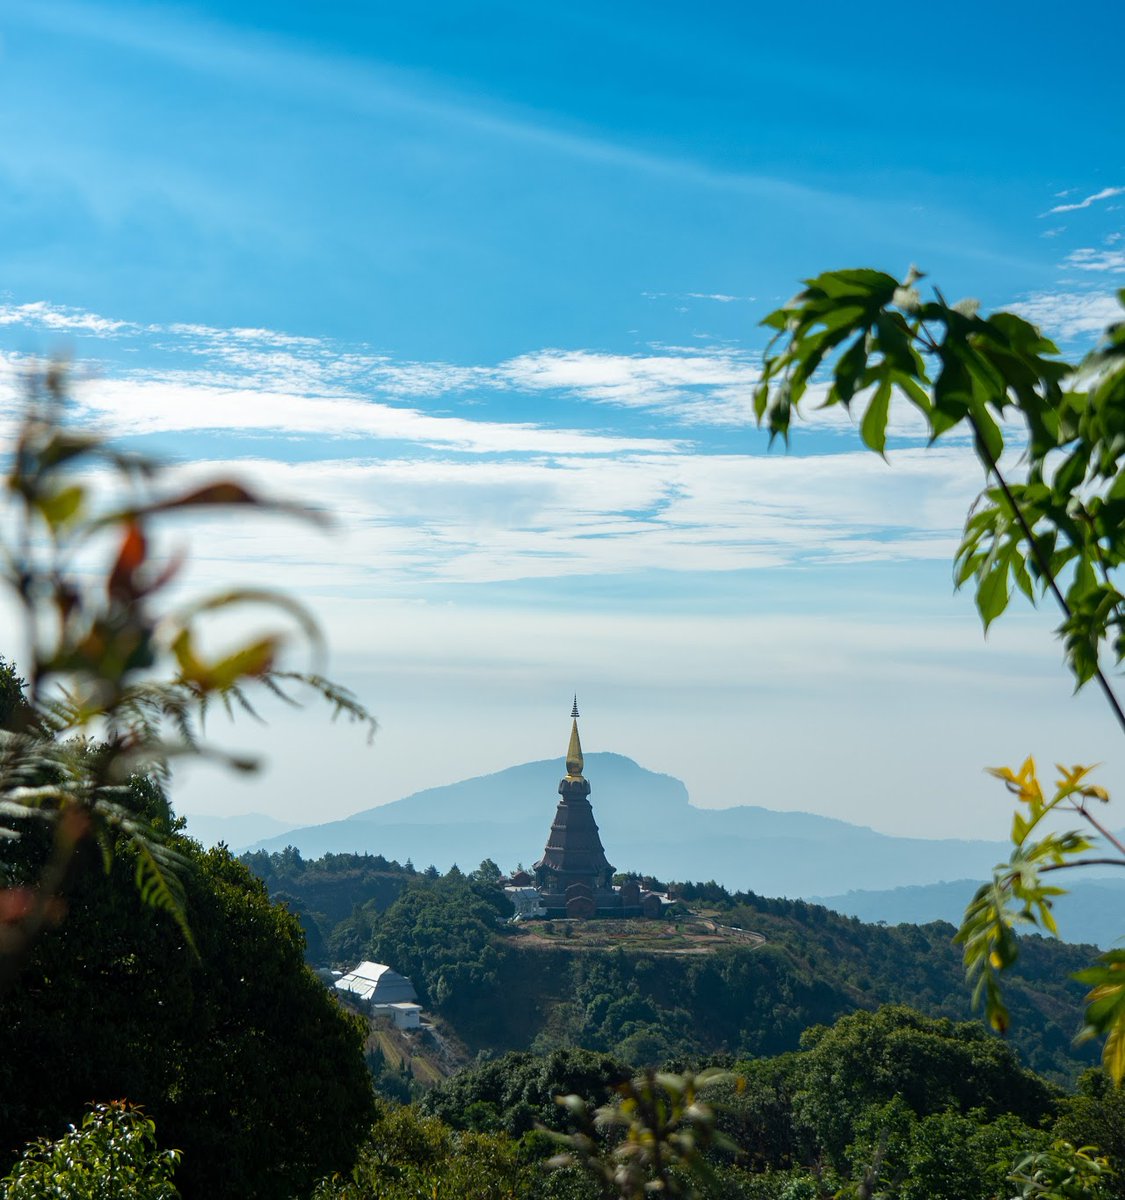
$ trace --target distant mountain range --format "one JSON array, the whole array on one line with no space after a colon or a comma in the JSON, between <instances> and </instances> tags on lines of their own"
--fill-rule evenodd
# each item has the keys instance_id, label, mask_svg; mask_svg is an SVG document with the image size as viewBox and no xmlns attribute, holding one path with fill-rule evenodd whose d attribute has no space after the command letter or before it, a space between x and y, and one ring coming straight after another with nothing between
<instances>
[{"instance_id":1,"label":"distant mountain range","mask_svg":"<svg viewBox=\"0 0 1125 1200\"><path fill-rule=\"evenodd\" d=\"M949 839L900 838L819 815L746 806L717 810L694 808L682 781L644 769L629 758L613 753L588 753L585 772L592 785L591 799L608 856L615 867L679 880L715 880L729 887L775 896L800 897L831 895L877 886L883 889L951 879L983 878L1007 852L1004 843ZM232 847L275 850L294 844L306 858L329 852L372 852L423 868L431 863L444 871L455 862L467 871L489 857L505 869L531 865L542 853L555 810L562 762L552 759L518 765L494 774L426 790L341 820L278 832L263 830L254 843L237 843L232 826L223 835ZM202 829L191 817L188 831Z\"/></svg>"},{"instance_id":2,"label":"distant mountain range","mask_svg":"<svg viewBox=\"0 0 1125 1200\"><path fill-rule=\"evenodd\" d=\"M909 923L924 924L938 919L958 925L965 907L978 885L977 881L961 880L880 890L855 890L843 895L806 897L842 914L856 917L866 922ZM1125 879L1107 878L1060 880L1070 893L1057 901L1054 911L1061 937L1067 941L1091 943L1108 949L1120 943L1125 933Z\"/></svg>"},{"instance_id":3,"label":"distant mountain range","mask_svg":"<svg viewBox=\"0 0 1125 1200\"><path fill-rule=\"evenodd\" d=\"M196 814L185 814L186 833L205 845L216 845L222 842L237 851L262 839L281 835L297 827L295 823L282 821L264 814L250 813L228 816L212 816Z\"/></svg>"}]
</instances>

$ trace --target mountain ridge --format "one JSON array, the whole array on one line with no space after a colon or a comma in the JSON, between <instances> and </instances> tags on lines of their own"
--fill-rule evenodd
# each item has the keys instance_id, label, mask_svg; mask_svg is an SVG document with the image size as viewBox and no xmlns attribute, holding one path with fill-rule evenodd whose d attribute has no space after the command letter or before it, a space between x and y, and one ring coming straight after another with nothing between
<instances>
[{"instance_id":1,"label":"mountain ridge","mask_svg":"<svg viewBox=\"0 0 1125 1200\"><path fill-rule=\"evenodd\" d=\"M1007 852L1005 843L958 839L902 838L815 813L778 811L750 804L703 810L692 805L685 784L673 776L647 770L625 755L602 751L587 754L585 773L592 786L591 799L609 860L620 870L632 870L666 879L708 879L761 894L795 897L844 893L876 884L883 889L955 878L984 877ZM292 843L306 858L336 852L368 852L447 870L454 862L466 869L489 857L505 869L534 862L542 852L557 803L557 783L564 769L559 759L544 759L430 789L329 822L306 825L256 841L246 849L279 850Z\"/></svg>"}]
</instances>

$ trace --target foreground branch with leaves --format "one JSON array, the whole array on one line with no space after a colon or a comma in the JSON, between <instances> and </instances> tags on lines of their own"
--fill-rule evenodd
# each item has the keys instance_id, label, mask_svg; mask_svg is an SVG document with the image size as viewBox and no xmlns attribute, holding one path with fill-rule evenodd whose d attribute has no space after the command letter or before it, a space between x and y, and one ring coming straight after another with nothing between
<instances>
[{"instance_id":1,"label":"foreground branch with leaves","mask_svg":"<svg viewBox=\"0 0 1125 1200\"><path fill-rule=\"evenodd\" d=\"M824 407L865 405L858 428L865 445L885 456L897 397L910 407L906 430L920 426L931 443L967 432L985 475L985 487L970 510L954 565L955 585L975 584L977 608L986 629L1007 607L1014 587L1032 601L1049 593L1063 616L1058 631L1077 689L1095 679L1124 733L1125 713L1101 661L1106 650L1117 667L1125 660L1125 600L1120 579L1125 552L1125 320L1111 324L1098 347L1080 363L1068 363L1038 329L1012 312L981 317L975 300L949 304L936 288L932 299L922 299L915 269L901 283L885 273L863 269L824 273L763 322L775 331L755 398L756 415L772 435L787 440L798 405L811 386L821 387ZM1103 789L1086 783L1089 767L1062 768L1053 799L1045 800L1030 757L1019 772L995 769L1025 807L1013 819L1013 854L971 901L959 933L969 977L993 1027L1002 1032L1009 1025L998 979L1019 954L1013 927L1020 922L1057 934L1051 906L1066 890L1044 880L1047 873L1087 865L1125 866L1125 849L1089 806L1109 799ZM1083 1037L1105 1036L1104 1065L1117 1083L1125 1076L1125 951L1111 951L1078 978L1091 985ZM1065 811L1079 816L1087 832L1044 833L1038 828L1046 817ZM1002 465L1007 448L1019 451L1018 465Z\"/></svg>"},{"instance_id":2,"label":"foreground branch with leaves","mask_svg":"<svg viewBox=\"0 0 1125 1200\"><path fill-rule=\"evenodd\" d=\"M17 839L36 826L49 830L50 847L34 877L19 876L0 859L0 990L11 984L34 941L65 915L67 886L80 846L95 843L107 865L121 839L136 853L136 886L144 904L170 912L190 945L192 939L181 877L187 862L164 842L170 812L155 824L128 801L135 779L166 780L171 762L187 756L216 758L237 770L253 769L253 760L221 753L201 737L202 720L211 704L253 712L249 688L255 686L291 702L293 683L325 698L337 715L375 727L372 718L353 696L322 677L322 634L308 610L282 591L232 588L191 600L175 600L173 590L184 565L183 552L161 555L155 550L159 527L168 517L197 513L271 513L324 523L315 511L263 497L229 478L178 488L172 470L146 457L116 450L98 435L68 425L67 374L58 366L26 376L26 403L5 483L10 508L0 545L0 575L22 615L21 679L5 667L0 710L0 839ZM203 626L212 618L246 609L268 613L281 627L236 644L216 657L202 650ZM312 655L312 671L300 674L283 669L284 655L293 641L303 642Z\"/></svg>"},{"instance_id":3,"label":"foreground branch with leaves","mask_svg":"<svg viewBox=\"0 0 1125 1200\"><path fill-rule=\"evenodd\" d=\"M551 1161L556 1168L579 1166L609 1193L625 1200L640 1200L650 1195L686 1198L698 1196L700 1185L715 1186L717 1181L706 1154L712 1150L736 1151L735 1143L718 1128L715 1110L702 1095L711 1086L732 1081L729 1071L708 1070L695 1074L658 1073L650 1070L617 1086L617 1098L591 1112L585 1100L576 1094L557 1098L566 1108L577 1131L568 1135L552 1135L567 1149Z\"/></svg>"}]
</instances>

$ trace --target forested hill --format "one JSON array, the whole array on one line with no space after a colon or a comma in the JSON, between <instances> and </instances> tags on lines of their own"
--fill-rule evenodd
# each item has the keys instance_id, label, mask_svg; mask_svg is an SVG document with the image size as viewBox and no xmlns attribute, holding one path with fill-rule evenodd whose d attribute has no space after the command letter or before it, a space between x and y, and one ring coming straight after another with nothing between
<instances>
[{"instance_id":1,"label":"forested hill","mask_svg":"<svg viewBox=\"0 0 1125 1200\"><path fill-rule=\"evenodd\" d=\"M491 881L491 863L472 874L424 872L376 856L336 855L309 863L292 849L284 854L245 856L274 892L295 908L321 948L319 957L349 967L364 956L388 963L413 979L424 1005L446 1020L471 1052L579 1047L613 1053L634 1064L716 1053L753 1056L794 1049L804 1028L889 1002L908 1004L932 1016L970 1017L969 995L950 924L873 926L800 901L769 899L750 892L732 893L714 883L677 885L683 909L663 922L536 922L508 927L509 903ZM1008 987L1013 1019L1012 1042L1029 1066L1059 1081L1096 1059L1093 1047L1074 1048L1083 989L1068 976L1088 962L1091 950L1028 936ZM744 935L746 930L764 935L764 945ZM733 926L745 932L722 935Z\"/></svg>"}]
</instances>

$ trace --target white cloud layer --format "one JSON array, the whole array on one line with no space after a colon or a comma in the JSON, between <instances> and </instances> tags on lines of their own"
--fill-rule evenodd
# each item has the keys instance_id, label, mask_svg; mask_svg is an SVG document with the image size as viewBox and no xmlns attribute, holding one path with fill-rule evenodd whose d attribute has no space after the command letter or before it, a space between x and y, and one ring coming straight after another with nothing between
<instances>
[{"instance_id":1,"label":"white cloud layer","mask_svg":"<svg viewBox=\"0 0 1125 1200\"><path fill-rule=\"evenodd\" d=\"M268 495L314 501L336 517L333 533L259 513L195 520L184 588L250 583L290 589L321 613L340 667L385 721L375 757L348 731L324 735L337 768L336 815L454 776L499 768L528 757L559 693L583 686L601 694L593 711L636 714L635 727L620 727L607 746L689 779L696 800L813 807L823 775L865 777L871 753L867 713L874 710L888 779L911 771L910 730L958 721L957 737L989 740L974 762L1027 753L1028 721L1012 714L1010 739L999 736L991 710L1014 714L1028 687L1070 689L1047 671L1058 662L1047 632L1009 640L1004 693L974 662L980 631L966 600L956 625L945 616L945 593L920 616L905 589L873 587L845 611L824 568L876 563L917 564L893 577L929 576L925 564L948 562L982 473L967 445L894 450L888 464L839 440L834 454L734 454L731 438L707 440L703 426L747 426L759 365L749 353L668 349L633 355L553 348L488 365L397 362L371 351L265 330L176 325L153 329L41 304L0 309L3 326L71 333L80 347L135 346L157 365L78 382L76 395L85 418L117 434L220 434L191 444L195 462L175 469L170 484L234 475ZM296 731L279 750L276 727L263 749L282 763L262 793L232 802L247 809L290 802L302 817L315 790L297 783L308 756ZM755 772L755 795L731 791L729 780L744 780L746 730L775 746L805 722L815 733L798 766L786 761ZM931 781L934 821L966 820L982 806L951 759ZM1107 297L1028 297L1044 324L1104 322ZM499 404L530 397L534 422L456 415L438 407L464 395ZM809 581L815 614L788 610L789 583L772 611L755 601L778 577L772 567ZM671 757L664 735L670 692L684 696L697 729ZM897 781L880 807L864 786L860 811L886 825L906 824ZM0 422L13 420L19 359L10 356L0 384ZM189 809L219 803L213 778L180 796ZM168 555L187 534L174 517L154 548ZM440 769L429 750L434 726L451 731ZM850 425L846 412L809 414L827 430ZM552 399L565 398L568 428L551 427ZM288 438L302 438L305 461L287 461ZM661 417L690 428L691 437L667 436ZM657 434L633 437L637 411ZM915 433L901 405L896 430ZM624 435L603 428L611 420L623 421Z\"/></svg>"},{"instance_id":2,"label":"white cloud layer","mask_svg":"<svg viewBox=\"0 0 1125 1200\"><path fill-rule=\"evenodd\" d=\"M496 462L458 459L337 460L287 464L268 460L206 463L182 469L186 480L234 474L266 494L313 498L338 521L333 535L262 517L223 522L223 538L199 543L206 549L196 568L213 582L252 568L305 594L361 595L410 584L475 584L581 576L633 576L735 571L787 565L949 559L969 503L983 482L971 450L954 448L895 452L889 466L865 451L809 457L655 454Z\"/></svg>"},{"instance_id":3,"label":"white cloud layer","mask_svg":"<svg viewBox=\"0 0 1125 1200\"><path fill-rule=\"evenodd\" d=\"M500 364L496 375L514 388L535 391L563 390L597 402L625 408L658 409L692 423L742 425L753 423L752 397L759 375L758 363L747 355L731 353L626 355L550 349L526 354Z\"/></svg>"},{"instance_id":4,"label":"white cloud layer","mask_svg":"<svg viewBox=\"0 0 1125 1200\"><path fill-rule=\"evenodd\" d=\"M314 436L386 442L407 441L429 448L446 448L470 453L615 454L631 451L666 451L674 445L670 440L606 436L578 430L552 429L540 426L430 415L424 411L361 398L346 398L249 387L218 387L177 378L153 381L110 379L82 381L75 386L76 397L90 415L116 434L163 434L201 430Z\"/></svg>"},{"instance_id":5,"label":"white cloud layer","mask_svg":"<svg viewBox=\"0 0 1125 1200\"><path fill-rule=\"evenodd\" d=\"M138 332L140 327L129 322L114 320L96 315L85 310L49 304L45 300L18 305L0 304L0 326L15 326L36 327L59 333L85 333L108 336L123 332Z\"/></svg>"}]
</instances>

